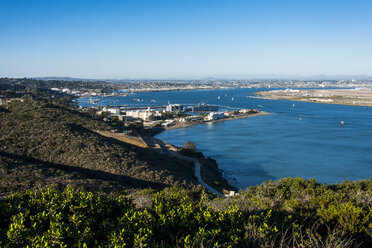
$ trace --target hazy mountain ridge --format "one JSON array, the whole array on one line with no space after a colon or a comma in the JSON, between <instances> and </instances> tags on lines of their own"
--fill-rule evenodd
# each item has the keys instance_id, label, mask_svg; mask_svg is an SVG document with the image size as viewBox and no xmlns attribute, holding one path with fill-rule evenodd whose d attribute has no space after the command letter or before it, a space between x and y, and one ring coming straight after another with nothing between
<instances>
[{"instance_id":1,"label":"hazy mountain ridge","mask_svg":"<svg viewBox=\"0 0 372 248\"><path fill-rule=\"evenodd\" d=\"M85 78L63 77L31 77L39 80L52 80L75 81L89 81L93 82L95 81L118 82L132 80L213 80L266 80L329 80L372 80L372 76L368 75L330 75L326 74L312 75L297 75L275 74L229 74L225 75L221 75L199 76L177 77L151 78L116 78L97 79Z\"/></svg>"}]
</instances>

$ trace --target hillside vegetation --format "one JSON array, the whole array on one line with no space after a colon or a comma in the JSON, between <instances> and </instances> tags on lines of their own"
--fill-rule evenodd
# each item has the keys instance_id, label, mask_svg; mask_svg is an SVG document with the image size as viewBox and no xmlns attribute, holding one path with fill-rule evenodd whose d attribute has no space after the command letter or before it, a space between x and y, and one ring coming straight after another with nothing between
<instances>
[{"instance_id":1,"label":"hillside vegetation","mask_svg":"<svg viewBox=\"0 0 372 248\"><path fill-rule=\"evenodd\" d=\"M196 198L190 195L188 191L175 188L170 188L157 192L147 190L131 195L110 196L78 191L68 188L61 192L49 189L39 192L31 191L21 194L15 194L0 202L1 214L0 233L1 247L23 247L28 245L32 247L330 247L371 247L372 229L371 204L372 180L329 186L318 184L313 180L287 178L274 182L269 182L253 187L233 198L210 200L204 197Z\"/></svg>"},{"instance_id":2,"label":"hillside vegetation","mask_svg":"<svg viewBox=\"0 0 372 248\"><path fill-rule=\"evenodd\" d=\"M39 99L35 100L30 97L24 97L24 101L14 101L9 104L8 110L0 112L0 168L1 172L0 183L0 192L2 196L27 189L49 186L63 188L68 185L98 192L108 192L146 188L161 189L171 186L177 186L189 188L198 187L196 180L193 175L193 165L186 162L131 145L111 138L99 135L95 130L111 130L118 128L112 123L108 123L85 114L48 100Z\"/></svg>"},{"instance_id":3,"label":"hillside vegetation","mask_svg":"<svg viewBox=\"0 0 372 248\"><path fill-rule=\"evenodd\" d=\"M220 198L205 194L195 178L193 164L101 135L98 130L107 132L120 128L120 122L106 122L96 117L74 110L71 100L57 96L39 100L27 94L20 99L9 104L7 110L0 110L0 247L292 247L372 247L372 179L331 185L318 184L315 180L288 178L251 187L233 197ZM216 167L211 159L209 167Z\"/></svg>"}]
</instances>

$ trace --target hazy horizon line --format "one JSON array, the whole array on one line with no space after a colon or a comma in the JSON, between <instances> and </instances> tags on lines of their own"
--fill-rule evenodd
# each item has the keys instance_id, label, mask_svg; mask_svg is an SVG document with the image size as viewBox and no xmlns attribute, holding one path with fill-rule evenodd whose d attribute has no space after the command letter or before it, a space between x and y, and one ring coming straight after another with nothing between
<instances>
[{"instance_id":1,"label":"hazy horizon line","mask_svg":"<svg viewBox=\"0 0 372 248\"><path fill-rule=\"evenodd\" d=\"M3 76L3 78L26 78L44 80L75 80L100 81L113 81L136 80L354 80L372 80L372 75L359 75L361 74L353 75L330 75L326 74L310 75L296 75L274 74L225 74L227 75L221 74L223 75L200 76L168 77L109 77L105 78L87 77L60 76L35 76L15 77Z\"/></svg>"}]
</instances>

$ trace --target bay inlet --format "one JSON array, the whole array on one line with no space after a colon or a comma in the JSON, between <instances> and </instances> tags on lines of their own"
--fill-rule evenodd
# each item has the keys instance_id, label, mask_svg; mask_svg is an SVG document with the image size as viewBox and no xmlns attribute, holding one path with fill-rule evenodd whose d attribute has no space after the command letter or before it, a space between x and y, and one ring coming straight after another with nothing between
<instances>
[{"instance_id":1,"label":"bay inlet","mask_svg":"<svg viewBox=\"0 0 372 248\"><path fill-rule=\"evenodd\" d=\"M124 97L111 97L102 99L100 104L128 104L132 106L148 106L156 104L178 103L188 105L196 104L202 101L222 106L226 108L256 108L273 114L250 118L205 124L181 129L170 130L160 133L156 137L174 145L181 146L188 141L193 141L199 150L206 155L215 159L229 182L243 189L251 185L255 185L267 180L274 180L285 177L301 177L306 179L313 178L319 182L330 184L350 180L366 179L372 177L372 108L301 102L295 102L280 100L267 100L250 97L255 91L262 91L267 89L237 89L231 89L200 91L154 92L144 92ZM141 98L141 102L132 100Z\"/></svg>"}]
</instances>

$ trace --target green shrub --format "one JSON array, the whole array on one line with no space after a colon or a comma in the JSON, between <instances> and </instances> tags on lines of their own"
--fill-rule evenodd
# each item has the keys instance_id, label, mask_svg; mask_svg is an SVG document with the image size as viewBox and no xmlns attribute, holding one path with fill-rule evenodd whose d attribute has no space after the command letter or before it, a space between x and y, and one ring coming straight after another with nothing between
<instances>
[{"instance_id":1,"label":"green shrub","mask_svg":"<svg viewBox=\"0 0 372 248\"><path fill-rule=\"evenodd\" d=\"M1 247L107 247L353 247L371 241L370 208L358 206L345 198L341 203L331 200L332 196L322 197L314 193L314 201L318 201L318 205L311 205L316 211L311 210L305 214L304 209L297 211L298 203L288 211L283 209L279 203L275 209L264 208L265 204L256 209L244 210L238 207L243 202L238 198L247 197L243 191L238 197L218 201L229 201L225 209L216 209L212 207L216 200L210 201L202 195L201 200L183 189L171 188L158 192L147 190L130 195L109 196L67 188L61 192L54 189L48 189L40 191L28 191L22 194L15 194L0 201L1 214L0 233ZM258 199L268 194L272 196L282 195L284 201L294 197L299 201L298 191L310 191L309 186L316 192L324 191L334 192L333 200L337 199L339 192L343 192L344 186L331 187L300 179L286 179L249 188L252 199ZM133 202L140 196L152 197L151 206L138 208ZM367 181L363 184L368 185L371 181ZM282 206L289 207L288 202Z\"/></svg>"}]
</instances>

